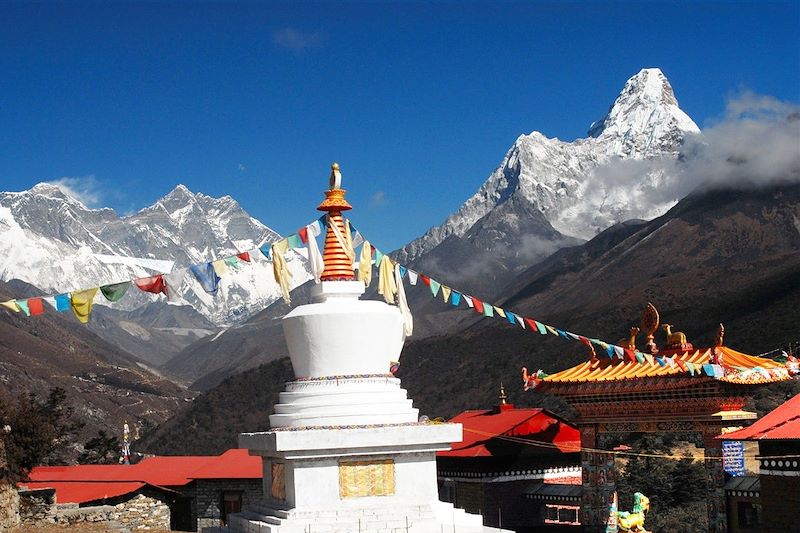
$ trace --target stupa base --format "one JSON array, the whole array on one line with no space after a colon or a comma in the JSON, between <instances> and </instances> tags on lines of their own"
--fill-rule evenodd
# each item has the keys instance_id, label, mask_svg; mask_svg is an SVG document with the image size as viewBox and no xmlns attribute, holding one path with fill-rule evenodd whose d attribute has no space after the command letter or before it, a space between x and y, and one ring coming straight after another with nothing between
<instances>
[{"instance_id":1,"label":"stupa base","mask_svg":"<svg viewBox=\"0 0 800 533\"><path fill-rule=\"evenodd\" d=\"M447 503L436 501L428 505L412 506L390 509L383 507L369 507L349 509L345 511L328 510L304 511L273 506L265 502L251 506L243 512L229 517L227 531L234 533L389 533L449 533L453 531L460 533L511 533L504 530L482 526L482 516L470 514Z\"/></svg>"},{"instance_id":2,"label":"stupa base","mask_svg":"<svg viewBox=\"0 0 800 533\"><path fill-rule=\"evenodd\" d=\"M239 446L263 457L264 500L228 518L228 531L244 533L320 533L324 532L381 533L435 533L439 532L478 533L501 531L483 527L481 516L466 513L438 500L435 454L461 438L462 430L460 424L409 423L384 425L293 428L240 435Z\"/></svg>"}]
</instances>

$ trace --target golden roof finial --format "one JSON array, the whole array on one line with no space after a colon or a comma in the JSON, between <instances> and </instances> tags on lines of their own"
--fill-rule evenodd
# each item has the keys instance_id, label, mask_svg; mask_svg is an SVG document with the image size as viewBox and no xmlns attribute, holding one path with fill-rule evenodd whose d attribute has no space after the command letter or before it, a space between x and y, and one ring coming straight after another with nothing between
<instances>
[{"instance_id":1,"label":"golden roof finial","mask_svg":"<svg viewBox=\"0 0 800 533\"><path fill-rule=\"evenodd\" d=\"M341 176L339 164L335 161L331 166L330 185L330 189L341 189Z\"/></svg>"},{"instance_id":2,"label":"golden roof finial","mask_svg":"<svg viewBox=\"0 0 800 533\"><path fill-rule=\"evenodd\" d=\"M499 394L500 405L506 405L507 403L507 397L505 392L503 383L501 381L500 388L500 396Z\"/></svg>"}]
</instances>

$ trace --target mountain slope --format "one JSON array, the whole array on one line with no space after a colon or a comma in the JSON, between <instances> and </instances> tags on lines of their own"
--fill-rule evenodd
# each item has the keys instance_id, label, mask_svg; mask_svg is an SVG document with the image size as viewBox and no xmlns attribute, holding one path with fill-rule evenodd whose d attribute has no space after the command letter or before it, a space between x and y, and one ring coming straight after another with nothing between
<instances>
[{"instance_id":1,"label":"mountain slope","mask_svg":"<svg viewBox=\"0 0 800 533\"><path fill-rule=\"evenodd\" d=\"M538 132L519 136L498 167L476 193L455 213L449 216L442 225L432 228L423 236L397 251L402 262L411 262L434 248L451 235L462 236L492 229L492 227L476 228L475 224L489 213L510 202L524 200L542 213L549 224L560 236L539 236L536 242L546 250L565 237L589 239L608 226L633 218L650 218L662 214L680 198L671 198L656 204L639 201L670 179L659 165L647 166L648 161L676 157L679 144L686 135L699 133L697 126L678 106L671 85L660 69L644 69L627 81L605 118L590 125L588 138L568 142L548 138ZM621 161L638 162L634 179L612 179L615 167ZM505 233L503 240L490 251L501 251L509 240L524 241L524 235Z\"/></svg>"},{"instance_id":2,"label":"mountain slope","mask_svg":"<svg viewBox=\"0 0 800 533\"><path fill-rule=\"evenodd\" d=\"M564 249L523 273L496 304L571 331L613 342L626 334L629 327L637 323L647 301L653 301L663 317L699 345L711 342L719 321L726 325L726 344L753 355L796 341L800 311L796 304L800 295L800 184L759 190L696 191L662 216L650 222L636 221L613 226L583 245ZM432 416L451 416L461 410L495 404L498 384L504 382L511 401L518 405L545 405L569 415L562 403L534 392L523 393L519 383L521 366L553 373L588 357L582 344L524 331L499 319L481 319L461 304L466 323L444 335L406 343L399 374L420 412ZM231 412L248 411L248 420L231 421L213 417L197 423L201 414L195 411L194 418L179 414L169 422L170 433L178 434L190 427L196 442L232 443L236 432L266 428L271 402L255 406L240 393L256 387L263 396L274 399L283 386L288 367L285 358L234 377L203 395ZM800 388L799 381L758 389L755 398L779 396ZM162 432L149 443L153 449L165 453L176 443ZM430 300L444 309L444 302Z\"/></svg>"},{"instance_id":3,"label":"mountain slope","mask_svg":"<svg viewBox=\"0 0 800 533\"><path fill-rule=\"evenodd\" d=\"M79 289L151 275L152 271L136 266L102 263L93 254L116 255L174 261L176 269L254 248L279 239L279 235L249 215L230 197L215 198L192 192L181 184L153 205L131 215L120 218L110 209L90 209L55 186L42 183L28 191L0 193L0 279L22 279L49 293ZM252 261L250 265L224 275L217 297L213 297L204 292L190 274L184 278L183 301L219 326L242 320L279 298L279 289L272 279L272 266L262 261ZM154 300L153 296L132 289L115 307L130 310ZM296 282L301 283L309 277L304 258L294 256L288 261Z\"/></svg>"},{"instance_id":4,"label":"mountain slope","mask_svg":"<svg viewBox=\"0 0 800 533\"><path fill-rule=\"evenodd\" d=\"M111 345L94 334L69 315L58 313L47 313L34 319L3 311L0 315L0 387L14 395L33 393L45 398L52 387L61 387L66 391L68 402L75 407L77 416L87 424L82 433L84 438L96 435L99 428L114 436L121 431L122 423L127 419L131 424L147 428L157 425L179 410L193 395L140 365L133 356ZM0 299L7 300L12 294L30 296L39 294L36 288L18 281L8 283L0 282Z\"/></svg>"}]
</instances>

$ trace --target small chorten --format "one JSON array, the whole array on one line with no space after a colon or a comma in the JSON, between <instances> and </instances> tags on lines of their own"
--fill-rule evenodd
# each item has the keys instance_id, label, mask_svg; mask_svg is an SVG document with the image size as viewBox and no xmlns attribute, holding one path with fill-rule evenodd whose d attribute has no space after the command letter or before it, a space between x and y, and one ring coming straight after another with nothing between
<instances>
[{"instance_id":1,"label":"small chorten","mask_svg":"<svg viewBox=\"0 0 800 533\"><path fill-rule=\"evenodd\" d=\"M507 396L504 387L503 383L501 382L500 386L499 403L497 407L497 412L503 412L515 409L514 408L514 405L507 402Z\"/></svg>"},{"instance_id":2,"label":"small chorten","mask_svg":"<svg viewBox=\"0 0 800 533\"><path fill-rule=\"evenodd\" d=\"M351 281L355 279L353 267L353 249L349 230L342 216L342 212L353 208L345 199L345 190L341 188L341 175L338 163L331 164L330 189L325 192L326 198L317 209L328 213L328 221L323 255L324 269L320 279L324 281Z\"/></svg>"}]
</instances>

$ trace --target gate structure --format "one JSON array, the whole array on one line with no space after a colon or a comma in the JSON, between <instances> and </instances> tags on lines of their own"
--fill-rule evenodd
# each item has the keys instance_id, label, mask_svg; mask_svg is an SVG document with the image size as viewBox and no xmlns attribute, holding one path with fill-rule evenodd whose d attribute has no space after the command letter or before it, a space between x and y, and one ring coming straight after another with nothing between
<instances>
[{"instance_id":1,"label":"gate structure","mask_svg":"<svg viewBox=\"0 0 800 533\"><path fill-rule=\"evenodd\" d=\"M583 486L581 520L585 532L605 532L611 503L616 487L613 446L621 434L641 432L700 435L705 448L705 465L709 532L723 532L727 530L721 443L716 437L722 433L723 428L755 418L757 414L743 410L754 385L790 380L790 373L784 365L774 361L744 354L723 346L723 329L721 325L714 347L695 349L680 332L669 332L667 347L660 349L655 345L653 334L658 326L657 312L649 305L642 322L647 334L647 352L637 351L634 340L639 328L632 328L629 342L619 341L623 346L608 346L612 357L597 357L592 349L591 359L576 366L537 380L536 389L563 398L579 412L577 423L581 432Z\"/></svg>"}]
</instances>

